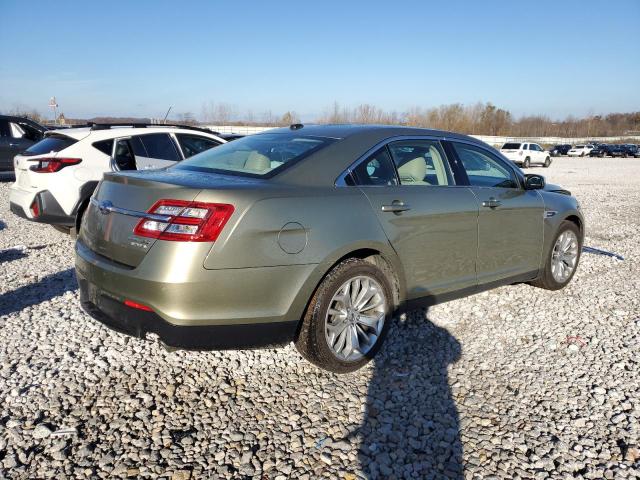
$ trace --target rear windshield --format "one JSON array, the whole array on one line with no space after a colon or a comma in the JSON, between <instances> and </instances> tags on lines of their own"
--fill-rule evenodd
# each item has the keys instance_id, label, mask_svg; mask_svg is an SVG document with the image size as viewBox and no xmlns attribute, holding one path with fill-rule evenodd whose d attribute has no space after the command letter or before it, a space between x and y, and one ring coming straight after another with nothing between
<instances>
[{"instance_id":1,"label":"rear windshield","mask_svg":"<svg viewBox=\"0 0 640 480\"><path fill-rule=\"evenodd\" d=\"M63 135L51 135L36 143L29 147L22 155L36 155L59 152L77 142L77 140L71 138Z\"/></svg>"},{"instance_id":2,"label":"rear windshield","mask_svg":"<svg viewBox=\"0 0 640 480\"><path fill-rule=\"evenodd\" d=\"M334 139L293 134L266 134L250 135L198 154L170 168L174 169L260 177L270 177L290 165L334 142Z\"/></svg>"},{"instance_id":3,"label":"rear windshield","mask_svg":"<svg viewBox=\"0 0 640 480\"><path fill-rule=\"evenodd\" d=\"M521 145L521 143L505 143L502 148L503 149L520 149Z\"/></svg>"}]
</instances>

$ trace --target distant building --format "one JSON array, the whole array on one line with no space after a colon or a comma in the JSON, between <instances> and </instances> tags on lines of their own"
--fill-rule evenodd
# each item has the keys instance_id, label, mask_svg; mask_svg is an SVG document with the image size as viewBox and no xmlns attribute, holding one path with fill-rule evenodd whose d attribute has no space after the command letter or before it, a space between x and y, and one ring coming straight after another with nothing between
<instances>
[{"instance_id":1,"label":"distant building","mask_svg":"<svg viewBox=\"0 0 640 480\"><path fill-rule=\"evenodd\" d=\"M57 119L57 124L62 125L66 125L66 119L63 113L60 113Z\"/></svg>"}]
</instances>

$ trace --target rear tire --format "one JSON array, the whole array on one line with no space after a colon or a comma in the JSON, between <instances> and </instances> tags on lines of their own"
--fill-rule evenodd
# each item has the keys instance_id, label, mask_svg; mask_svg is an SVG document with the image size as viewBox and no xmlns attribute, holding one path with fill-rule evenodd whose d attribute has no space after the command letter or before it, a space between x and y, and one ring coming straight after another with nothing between
<instances>
[{"instance_id":1,"label":"rear tire","mask_svg":"<svg viewBox=\"0 0 640 480\"><path fill-rule=\"evenodd\" d=\"M547 254L542 272L538 278L530 283L531 285L548 290L558 290L564 288L572 279L577 269L581 255L582 243L582 239L580 231L578 227L575 223L565 220L560 225L553 240L552 246ZM572 263L569 259L566 263L563 259L559 263L557 257L561 258L566 257L568 260L573 254L575 249L575 258L572 269L567 273L566 277L558 276L557 269L554 264L564 263L565 267ZM562 242L561 236L566 233L565 240L575 241L575 248L569 243L566 244L567 249L565 254Z\"/></svg>"},{"instance_id":2,"label":"rear tire","mask_svg":"<svg viewBox=\"0 0 640 480\"><path fill-rule=\"evenodd\" d=\"M530 168L530 158L528 157L524 160L523 164L523 168Z\"/></svg>"},{"instance_id":3,"label":"rear tire","mask_svg":"<svg viewBox=\"0 0 640 480\"><path fill-rule=\"evenodd\" d=\"M551 163L551 159L550 157L546 157L545 161L543 165L544 168L548 168L549 167Z\"/></svg>"},{"instance_id":4,"label":"rear tire","mask_svg":"<svg viewBox=\"0 0 640 480\"><path fill-rule=\"evenodd\" d=\"M303 357L320 368L336 373L348 373L357 370L370 361L380 349L391 322L393 306L393 295L389 280L381 268L365 260L354 258L349 258L336 265L325 277L309 302L295 346ZM354 300L350 294L358 290L352 285L362 285L363 296L358 303L358 294ZM357 349L350 348L352 337L358 345ZM372 291L376 292L369 300L363 301ZM384 303L373 307L366 308L379 302ZM361 323L364 319L372 325ZM377 322L372 322L371 318L377 318ZM364 301L361 309L357 306Z\"/></svg>"}]
</instances>

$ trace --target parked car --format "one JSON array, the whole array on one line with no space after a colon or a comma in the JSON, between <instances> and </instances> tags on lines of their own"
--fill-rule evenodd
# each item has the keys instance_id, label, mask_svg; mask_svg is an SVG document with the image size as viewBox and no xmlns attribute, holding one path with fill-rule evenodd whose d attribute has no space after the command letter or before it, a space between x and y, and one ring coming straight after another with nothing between
<instances>
[{"instance_id":1,"label":"parked car","mask_svg":"<svg viewBox=\"0 0 640 480\"><path fill-rule=\"evenodd\" d=\"M537 144L531 143L507 142L501 147L500 152L507 158L523 168L528 168L533 164L539 164L545 167L549 167L551 163L551 158L550 154Z\"/></svg>"},{"instance_id":2,"label":"parked car","mask_svg":"<svg viewBox=\"0 0 640 480\"><path fill-rule=\"evenodd\" d=\"M594 146L590 144L585 144L587 145L577 145L573 147L568 151L567 155L571 157L584 157L585 155L589 155L592 149L593 151Z\"/></svg>"},{"instance_id":3,"label":"parked car","mask_svg":"<svg viewBox=\"0 0 640 480\"><path fill-rule=\"evenodd\" d=\"M589 152L589 157L598 157L603 158L607 156L608 155L610 155L609 150L611 146L606 144L600 144L596 146Z\"/></svg>"},{"instance_id":4,"label":"parked car","mask_svg":"<svg viewBox=\"0 0 640 480\"><path fill-rule=\"evenodd\" d=\"M549 151L550 155L553 156L565 156L571 148L571 144L560 144L553 146Z\"/></svg>"},{"instance_id":5,"label":"parked car","mask_svg":"<svg viewBox=\"0 0 640 480\"><path fill-rule=\"evenodd\" d=\"M627 155L627 150L621 145L610 145L608 152L608 156L609 155L613 157L626 157Z\"/></svg>"},{"instance_id":6,"label":"parked car","mask_svg":"<svg viewBox=\"0 0 640 480\"><path fill-rule=\"evenodd\" d=\"M638 151L638 146L633 144L625 144L621 146L624 148L626 154L625 157L633 157Z\"/></svg>"},{"instance_id":7,"label":"parked car","mask_svg":"<svg viewBox=\"0 0 640 480\"><path fill-rule=\"evenodd\" d=\"M93 191L105 172L142 169L152 169L166 167L215 146L222 144L225 140L204 130L194 127L138 124L129 126L96 124L88 127L47 131L43 139L15 158L16 180L10 190L10 207L12 212L25 219L53 225L59 230L70 232L78 227Z\"/></svg>"},{"instance_id":8,"label":"parked car","mask_svg":"<svg viewBox=\"0 0 640 480\"><path fill-rule=\"evenodd\" d=\"M34 121L23 117L0 115L0 174L5 175L13 175L14 171L14 167L13 160L16 155L42 139L46 128Z\"/></svg>"},{"instance_id":9,"label":"parked car","mask_svg":"<svg viewBox=\"0 0 640 480\"><path fill-rule=\"evenodd\" d=\"M303 356L318 366L334 372L350 372L366 364L379 350L395 311L438 303L514 282L525 282L554 291L567 285L578 266L585 224L577 200L561 187L546 185L541 175L526 175L501 154L481 141L454 133L405 127L333 125L315 126L296 125L245 137L207 151L164 170L106 173L89 206L76 241L76 269L83 309L100 322L120 332L143 338L152 332L167 346L197 350L275 346L293 341Z\"/></svg>"}]
</instances>

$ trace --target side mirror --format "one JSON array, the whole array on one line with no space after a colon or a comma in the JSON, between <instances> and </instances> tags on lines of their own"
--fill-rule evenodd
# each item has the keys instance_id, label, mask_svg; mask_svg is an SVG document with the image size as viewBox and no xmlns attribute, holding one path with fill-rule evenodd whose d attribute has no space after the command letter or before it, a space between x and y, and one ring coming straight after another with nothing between
<instances>
[{"instance_id":1,"label":"side mirror","mask_svg":"<svg viewBox=\"0 0 640 480\"><path fill-rule=\"evenodd\" d=\"M542 175L534 174L525 174L525 190L530 190L543 189L545 186L545 180Z\"/></svg>"}]
</instances>

